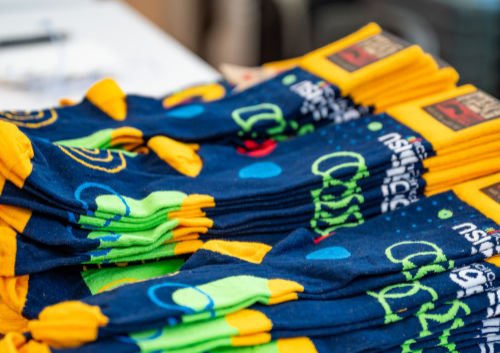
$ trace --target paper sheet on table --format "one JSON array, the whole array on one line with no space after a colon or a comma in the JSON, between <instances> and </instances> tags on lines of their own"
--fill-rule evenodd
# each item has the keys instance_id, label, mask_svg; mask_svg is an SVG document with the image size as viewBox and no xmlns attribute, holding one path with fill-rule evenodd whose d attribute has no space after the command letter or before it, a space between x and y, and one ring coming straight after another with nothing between
<instances>
[{"instance_id":1,"label":"paper sheet on table","mask_svg":"<svg viewBox=\"0 0 500 353\"><path fill-rule=\"evenodd\" d=\"M87 40L74 40L70 38L65 41L32 45L27 45L0 50L0 84L24 90L29 89L38 90L49 86L53 89L54 84L61 83L75 85L87 85L105 76L111 76L116 77L123 68L123 63L119 56L101 44Z\"/></svg>"}]
</instances>

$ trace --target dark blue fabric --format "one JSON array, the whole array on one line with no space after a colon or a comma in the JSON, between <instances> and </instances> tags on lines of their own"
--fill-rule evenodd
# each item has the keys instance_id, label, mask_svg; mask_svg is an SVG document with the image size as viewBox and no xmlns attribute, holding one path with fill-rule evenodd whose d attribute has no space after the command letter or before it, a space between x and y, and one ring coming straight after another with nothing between
<instances>
[{"instance_id":1,"label":"dark blue fabric","mask_svg":"<svg viewBox=\"0 0 500 353\"><path fill-rule=\"evenodd\" d=\"M174 282L194 286L230 276L244 274L269 278L281 278L296 281L304 286L304 292L299 294L300 299L330 299L359 294L368 290L406 281L410 278L416 279L436 272L436 267L441 271L473 263L497 253L497 238L493 236L491 245L479 251L453 228L471 222L479 229L496 228L493 222L459 200L450 192L423 200L416 204L384 216L377 217L354 229L344 229L316 244L311 231L299 230L273 248L260 265L242 262L238 259L203 250L198 251L185 265L180 273L174 276L131 285L83 300L92 305L99 305L104 314L110 318L109 324L101 330L102 336L114 332L127 332L152 327L184 313L177 310L158 309L147 297L148 288L156 284ZM346 249L350 256L342 259L307 259L308 255L324 248ZM402 272L402 264L389 261L385 253L390 246L396 246L399 256L411 256L413 269L409 268ZM443 207L452 212L452 217L443 220L437 216ZM443 257L434 252L418 256L418 252L430 251L429 247L442 251ZM123 303L129 303L131 310L124 313L122 309ZM428 218L432 222L411 222ZM163 295L168 298L168 289Z\"/></svg>"},{"instance_id":2,"label":"dark blue fabric","mask_svg":"<svg viewBox=\"0 0 500 353\"><path fill-rule=\"evenodd\" d=\"M95 200L100 195L122 195L140 200L155 191L181 191L187 194L209 195L215 199L215 207L203 209L214 224L204 236L208 239L215 237L236 238L259 233L253 240L273 244L279 237L267 240L266 234L280 234L284 237L293 230L302 227L314 227L318 237L326 235L338 228L356 225L382 212L417 201L422 195L426 183L419 177L423 170L421 159L433 153L432 146L419 135L386 115L378 115L343 124L344 129L331 125L312 133L279 143L271 154L258 159L237 153L233 147L203 144L199 153L205 165L199 177L192 178L181 175L156 157L149 155L123 156L127 167L117 173L108 173L79 164L58 146L35 137L31 138L34 151L33 170L21 190L9 183L5 185L0 202L31 209L34 213L19 239L19 258L15 274L31 273L57 266L83 263L89 257L79 254L96 248L100 243L86 237L90 229L82 229L81 215L99 217ZM248 178L242 171L257 164L277 166L279 173L263 179L258 174ZM387 194L389 184L388 173L401 178L408 187L395 194ZM385 144L390 140L399 141L405 148L410 157L401 157ZM37 244L45 244L37 256L38 264L22 260L23 253L35 253ZM119 226L108 225L103 230L120 233L128 228L122 220ZM42 263L43 254L51 254L47 263ZM52 236L48 239L41 230L50 230ZM404 158L405 168L399 168L399 158ZM368 127L376 123L381 129L374 131ZM107 219L121 220L117 215L109 215ZM114 159L122 158L115 152L110 152ZM55 254L59 251L62 255L59 260Z\"/></svg>"},{"instance_id":3,"label":"dark blue fabric","mask_svg":"<svg viewBox=\"0 0 500 353\"><path fill-rule=\"evenodd\" d=\"M337 87L325 83L323 79L300 68L295 68L241 92L228 94L222 99L211 102L203 102L198 99L167 109L162 106L162 100L132 95L126 96L127 110L127 118L121 122L112 119L86 99L74 106L55 108L58 118L54 123L37 129L21 127L25 132L54 141L71 139L88 136L97 131L110 128L114 129L126 126L130 126L141 130L146 138L158 135L165 135L181 141L203 143L233 144L246 139L265 139L278 136L297 135L305 125L307 130L312 126L319 126L332 122L339 122L357 118L368 113L370 109L355 106L350 99L341 96ZM244 131L231 116L238 108L255 107L260 104L270 104L279 112L283 119L266 119L254 124L249 131ZM308 90L309 98L299 95L292 85L284 84L283 78L287 76L295 78L295 85L302 83L310 84L314 91ZM254 113L242 112L242 118L246 119ZM261 111L269 113L271 111L267 108ZM229 90L227 83L221 82ZM51 115L47 109L44 114Z\"/></svg>"}]
</instances>

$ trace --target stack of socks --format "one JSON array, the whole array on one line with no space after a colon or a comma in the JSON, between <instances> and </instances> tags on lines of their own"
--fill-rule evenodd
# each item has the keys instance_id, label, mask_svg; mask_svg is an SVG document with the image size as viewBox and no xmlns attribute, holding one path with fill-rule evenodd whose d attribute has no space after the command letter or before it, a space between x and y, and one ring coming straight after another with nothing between
<instances>
[{"instance_id":1,"label":"stack of socks","mask_svg":"<svg viewBox=\"0 0 500 353\"><path fill-rule=\"evenodd\" d=\"M413 132L384 115L355 122L363 129L359 132L355 128L350 135L332 127L324 133L320 131L277 144L272 153L255 162L255 157L238 153L234 148L215 145L203 145L199 152L205 166L196 178L186 177L169 168L156 157L149 155L133 155L107 150L90 150L53 144L37 138L29 138L10 124L3 127L5 148L13 149L3 163L2 175L5 179L0 199L4 205L0 212L2 220L11 227L10 242L2 257L2 275L21 275L65 265L146 260L192 252L206 240L215 237L248 238L272 244L299 226L312 226L321 237L338 228L362 223L364 218L380 213L383 194L381 186L391 165L393 151L377 139L384 134L384 130L370 131L368 127L383 121L388 125L398 126L407 137ZM410 176L411 190L404 190L416 200L423 189L423 180L418 178L422 164L412 151L405 168L395 175L402 175L411 167L415 174ZM353 144L353 138L363 142L358 145ZM325 153L325 147L338 152ZM337 149L328 140L336 141ZM300 159L296 153L302 147ZM364 131L370 132L367 141ZM44 236L49 231L52 237Z\"/></svg>"},{"instance_id":2,"label":"stack of socks","mask_svg":"<svg viewBox=\"0 0 500 353\"><path fill-rule=\"evenodd\" d=\"M496 138L500 121L489 115L471 125L467 120L462 129L452 130L447 125L451 119L444 113L438 116L433 109L464 98L470 106L486 108L486 115L500 102L471 86L464 86L454 90L394 108L387 114L372 116L343 124L326 126L312 133L271 145L266 154L258 156L243 153L231 146L208 144L201 145L194 161L180 153L175 163L187 169L198 166L201 172L194 178L183 175L155 155L109 150L92 150L53 143L23 134L12 124L2 122L2 149L9 152L1 156L0 171L4 181L0 198L0 217L10 230L4 241L6 250L0 258L3 264L1 274L5 276L22 275L65 265L149 260L194 252L207 240L221 238L258 241L273 244L298 227L311 227L319 237L327 236L338 229L362 224L367 218L416 202L423 194L446 190L460 182L499 171L500 166L495 157L495 143L476 145L483 153L461 158L466 152L459 148L462 143L467 150L473 145ZM435 158L439 167L424 174L427 162L432 167ZM460 160L469 162L464 173L456 164Z\"/></svg>"},{"instance_id":3,"label":"stack of socks","mask_svg":"<svg viewBox=\"0 0 500 353\"><path fill-rule=\"evenodd\" d=\"M454 190L427 198L411 206L376 217L355 228L341 230L317 243L311 230L298 230L275 246L216 240L209 242L186 262L181 271L170 276L129 285L79 301L64 302L44 309L38 319L28 322L29 337L36 339L30 344L52 352L78 353L108 350L115 352L219 352L246 351L232 347L263 345L251 348L259 352L277 351L282 353L311 352L355 352L410 352L414 351L457 352L482 352L498 342L499 286L500 260L499 201L500 174L458 185ZM29 348L23 336L10 333L1 344Z\"/></svg>"},{"instance_id":4,"label":"stack of socks","mask_svg":"<svg viewBox=\"0 0 500 353\"><path fill-rule=\"evenodd\" d=\"M285 179L274 179L246 178L225 177L229 182L223 186L225 167L217 173L218 163L207 169L207 174L216 178L204 178L204 172L194 179L178 175L152 156L128 155L110 151L103 156L126 160L127 167L115 173L90 168L74 159L89 151L56 145L34 138L30 141L12 126L4 126L12 129L4 138L6 149L18 146L9 156L21 156L18 160L2 162L9 180L5 182L1 196L3 204L0 211L3 227L2 276L16 276L8 283L23 284L23 299L10 306L17 313L32 319L44 306L66 299L83 297L114 286L117 281L121 284L165 274L170 271L155 266L153 261L192 252L214 238L274 244L295 228L306 225L316 233L316 242L343 227L353 227L378 214L415 202L425 190L423 180L417 176L423 171L419 156L432 151L425 139L386 114L341 125L331 126L298 138L281 142L269 157L274 157L282 146L287 153L280 164L290 167ZM234 165L246 166L254 157L241 155L229 147L205 145L199 153L210 150L215 161L235 159ZM146 268L140 276L130 276L127 267L113 268L113 277L98 268L89 272L80 267L62 268L58 267L81 264L105 265L124 262ZM55 294L47 290L44 284L57 282L61 277L70 280L54 286ZM290 181L300 181L299 177L308 182L305 187L294 186ZM296 163L284 162L292 159L299 149L302 157ZM200 188L220 192L213 195L199 194ZM141 230L135 226L133 215L141 216ZM330 139L349 147L333 148ZM22 156L31 156L31 150L25 146L31 146L34 155L28 164ZM154 167L163 174L147 174ZM354 145L350 139L362 140L364 144ZM141 180L144 186L137 188L135 180ZM266 198L266 190L278 190ZM325 147L338 151L325 153ZM299 210L292 221L293 209ZM257 196L244 199L244 194ZM90 283L88 278L97 281L96 285ZM233 200L223 198L235 194ZM106 164L96 164L106 170ZM239 227L242 222L247 229Z\"/></svg>"},{"instance_id":5,"label":"stack of socks","mask_svg":"<svg viewBox=\"0 0 500 353\"><path fill-rule=\"evenodd\" d=\"M35 338L56 347L68 347L95 340L99 328L99 341L76 349L76 353L108 349L119 352L171 352L240 351L232 346L250 346L258 352L285 348L330 352L335 341L339 348L370 337L351 351L416 351L436 346L469 348L466 338L481 335L481 326L492 326L482 311L496 310L489 294L460 295L448 271L484 270L491 288L496 288L496 260L482 261L497 253L497 244L485 239L475 251L445 239L444 252L426 239L404 244L400 233L406 224L381 232L388 238L420 251L416 256L433 257L432 263L415 263L412 255L398 262L391 258L369 258L375 248L370 240L387 211L386 221L407 205L410 212L434 202L454 201L455 194L441 194L415 204L421 197L449 190L458 183L500 171L496 156L500 111L499 101L470 85L455 88L456 71L372 24L346 38L291 62L269 64L282 72L268 80L240 90L223 81L192 87L172 94L161 100L125 95L112 80L104 80L89 90L83 103L31 113L9 112L0 113L0 277L0 332L32 330ZM335 239L345 239L359 238L359 272L353 262L334 270L312 266L306 251ZM187 300L174 304L148 298L170 313L131 305L124 310L120 295L138 305L144 302L144 286L127 284L169 275L146 283L158 283L160 292L183 287ZM49 347L10 333L0 347L48 353ZM67 324L68 342L59 342L53 327L64 327L55 321ZM354 322L348 316L372 297L376 299ZM297 321L311 307L323 314L312 321ZM415 300L414 292L433 287L444 282L444 287ZM341 279L338 285L323 289L326 274ZM76 331L65 318L67 314L83 318ZM117 317L88 308L88 304L106 307ZM452 327L440 311L455 311ZM445 221L454 210L442 209L437 217ZM442 234L422 228L422 239ZM85 298L82 303L61 304L62 312L56 302ZM342 246L333 246L341 257L352 254ZM392 300L405 298L399 309L391 310ZM185 255L198 251L179 272ZM466 306L448 306L462 297ZM401 273L385 263L404 265ZM472 349L488 341L480 336ZM419 217L411 227L424 227ZM397 292L410 287L408 296ZM483 215L486 209L473 204ZM434 321L424 329L422 322ZM487 229L494 233L495 222ZM372 110L388 112L372 115Z\"/></svg>"},{"instance_id":6,"label":"stack of socks","mask_svg":"<svg viewBox=\"0 0 500 353\"><path fill-rule=\"evenodd\" d=\"M426 192L430 194L446 190L454 183L465 181L471 175L465 175L463 166L467 165L466 172L474 170L475 178L489 173L494 173L499 164L499 145L495 136L498 130L497 124L500 117L500 101L486 93L470 85L465 85L445 93L415 101L410 104L405 104L389 109L388 114L397 117L399 121L421 133L433 145L436 155L424 161L424 165L427 171L425 178L428 185Z\"/></svg>"}]
</instances>

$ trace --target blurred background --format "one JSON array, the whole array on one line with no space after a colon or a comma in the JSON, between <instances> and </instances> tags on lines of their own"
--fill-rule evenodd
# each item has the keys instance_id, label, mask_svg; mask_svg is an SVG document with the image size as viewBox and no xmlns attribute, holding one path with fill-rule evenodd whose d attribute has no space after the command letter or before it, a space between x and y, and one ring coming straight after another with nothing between
<instances>
[{"instance_id":1,"label":"blurred background","mask_svg":"<svg viewBox=\"0 0 500 353\"><path fill-rule=\"evenodd\" d=\"M471 82L498 96L500 91L500 0L261 0L126 0L133 6L193 51L215 66L223 62L253 66L269 61L295 57L329 43L357 29L370 21L375 21L386 29L414 43L421 45L426 51L437 55L457 68L464 82Z\"/></svg>"},{"instance_id":2,"label":"blurred background","mask_svg":"<svg viewBox=\"0 0 500 353\"><path fill-rule=\"evenodd\" d=\"M254 67L265 62L295 57L333 41L372 21L411 42L419 44L427 51L440 57L455 67L461 75L461 82L469 82L496 96L500 97L500 0L231 0L0 0L0 107L8 105L2 98L2 84L9 84L10 90L37 90L73 94L97 78L106 75L121 77L127 91L156 95L193 82L216 79L218 74L215 70L222 62ZM51 57L44 53L25 54L40 44L21 46L2 46L2 43L23 35L48 34L52 48L66 46L63 55L61 49ZM44 64L51 61L52 77L45 71ZM188 51L176 44L172 38L181 43ZM85 72L93 72L85 81ZM22 85L18 83L20 74L23 78ZM189 51L202 58L198 60ZM21 69L15 68L21 64L25 65Z\"/></svg>"}]
</instances>

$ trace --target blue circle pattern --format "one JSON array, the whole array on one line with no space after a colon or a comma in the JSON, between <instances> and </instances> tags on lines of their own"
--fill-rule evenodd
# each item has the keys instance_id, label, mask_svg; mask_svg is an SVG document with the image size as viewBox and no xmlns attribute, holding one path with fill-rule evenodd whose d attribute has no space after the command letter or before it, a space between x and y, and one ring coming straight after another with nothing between
<instances>
[{"instance_id":1,"label":"blue circle pattern","mask_svg":"<svg viewBox=\"0 0 500 353\"><path fill-rule=\"evenodd\" d=\"M312 260L337 260L349 258L351 254L348 250L342 247L335 246L329 247L318 250L308 254L305 259Z\"/></svg>"},{"instance_id":2,"label":"blue circle pattern","mask_svg":"<svg viewBox=\"0 0 500 353\"><path fill-rule=\"evenodd\" d=\"M255 178L262 179L271 178L280 175L282 171L282 168L274 162L258 162L247 166L241 169L238 174L241 179Z\"/></svg>"},{"instance_id":3,"label":"blue circle pattern","mask_svg":"<svg viewBox=\"0 0 500 353\"><path fill-rule=\"evenodd\" d=\"M75 191L74 195L76 200L80 202L85 210L88 216L95 216L94 212L90 210L87 202L81 199L82 192L87 189L93 187L106 190L119 198L125 206L125 212L124 216L128 216L130 213L130 208L124 198L114 190L107 185L97 183L87 182L80 185ZM106 256L112 249L108 248L106 249L99 249L77 254L94 257ZM98 227L89 225L85 225L85 228L92 229L97 229L109 226L112 220L120 220L122 216L116 215L111 218L106 220L102 227ZM98 240L111 242L118 240L121 236L121 234L117 234L110 231L110 235L101 237ZM68 212L68 219L76 223L76 217L72 212ZM69 225L65 227L69 233L73 236L73 227ZM109 259L102 262L109 262Z\"/></svg>"},{"instance_id":4,"label":"blue circle pattern","mask_svg":"<svg viewBox=\"0 0 500 353\"><path fill-rule=\"evenodd\" d=\"M83 207L86 211L87 216L95 216L94 212L90 210L87 202L81 199L81 193L85 190L92 187L105 190L113 194L118 197L125 207L125 217L129 216L130 212L130 208L123 196L119 194L109 186L103 184L90 182L87 182L80 185L75 191L74 195L77 201L81 203ZM120 215L116 215L111 218L106 220L103 227L108 227L112 220L118 221L123 217ZM86 226L92 228L102 228L100 227Z\"/></svg>"},{"instance_id":5,"label":"blue circle pattern","mask_svg":"<svg viewBox=\"0 0 500 353\"><path fill-rule=\"evenodd\" d=\"M176 108L169 111L164 114L168 117L169 117L181 119L190 119L195 117L199 115L204 112L205 109L203 105L197 104L190 104L192 105L187 105Z\"/></svg>"}]
</instances>

